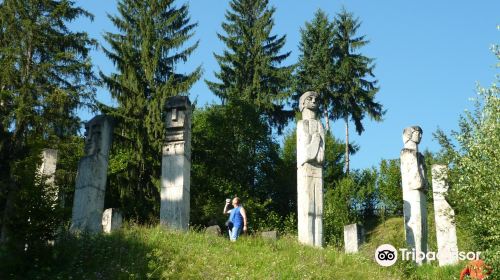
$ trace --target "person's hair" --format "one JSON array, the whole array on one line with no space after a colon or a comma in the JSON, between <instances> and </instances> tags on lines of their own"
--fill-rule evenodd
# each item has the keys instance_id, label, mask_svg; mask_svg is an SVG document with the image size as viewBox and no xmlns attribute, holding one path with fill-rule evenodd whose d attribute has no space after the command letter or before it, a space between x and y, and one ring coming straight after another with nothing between
<instances>
[{"instance_id":1,"label":"person's hair","mask_svg":"<svg viewBox=\"0 0 500 280\"><path fill-rule=\"evenodd\" d=\"M316 92L312 91L308 91L306 92L300 96L299 101L299 108L300 112L302 112L304 108L304 104L306 99L310 96L313 95L317 98L319 97L319 94Z\"/></svg>"},{"instance_id":2,"label":"person's hair","mask_svg":"<svg viewBox=\"0 0 500 280\"><path fill-rule=\"evenodd\" d=\"M412 133L415 131L419 131L421 135L423 133L421 128L418 126L411 126L406 128L403 131L403 139L404 143L408 142L411 138Z\"/></svg>"},{"instance_id":3,"label":"person's hair","mask_svg":"<svg viewBox=\"0 0 500 280\"><path fill-rule=\"evenodd\" d=\"M234 197L233 200L236 200L236 204L239 205L241 204L241 201L239 197Z\"/></svg>"}]
</instances>

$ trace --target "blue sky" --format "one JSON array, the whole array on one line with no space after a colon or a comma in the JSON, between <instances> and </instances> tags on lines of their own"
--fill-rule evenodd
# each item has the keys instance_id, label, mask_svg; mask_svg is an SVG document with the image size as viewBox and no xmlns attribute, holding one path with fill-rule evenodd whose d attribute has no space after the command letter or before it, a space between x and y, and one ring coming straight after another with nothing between
<instances>
[{"instance_id":1,"label":"blue sky","mask_svg":"<svg viewBox=\"0 0 500 280\"><path fill-rule=\"evenodd\" d=\"M318 8L323 9L331 18L344 7L363 21L358 35L365 35L371 42L360 51L365 55L376 59L375 75L379 81L380 90L376 98L387 110L384 121L379 123L366 119L364 133L359 137L352 128L349 138L362 147L351 159L351 168L365 168L377 165L381 159L397 158L402 147L401 133L405 126L420 125L424 132L420 150L439 151L439 146L432 136L438 127L448 132L457 128L458 117L466 108L472 108L470 98L475 96L476 82L488 87L494 80L494 75L499 72L494 66L497 61L489 49L493 43L500 43L500 31L496 28L500 23L500 0L469 1L445 0L438 1L422 0L418 1L386 0L375 1L365 0L338 1L330 0L285 1L270 0L271 5L276 6L274 34L287 35L287 42L283 50L293 52L284 65L296 63L299 53L300 29L306 21L310 21ZM202 79L195 84L190 92L191 100L197 99L199 105L220 102L209 90L203 80L214 80L213 72L219 69L212 52L220 53L225 47L217 38L215 32L222 32L221 27L229 0L189 0L191 19L199 24L194 39L200 41L199 47L185 65L179 65L178 71L187 72L202 64L204 72ZM116 31L106 14L117 14L115 1L84 0L76 3L95 15L95 21L79 20L70 25L77 30L85 30L94 38L106 46L102 38L103 33ZM110 74L115 68L100 50L92 52L92 58L97 70ZM98 100L111 105L116 105L105 89L98 89ZM332 128L336 138L344 139L344 126L342 122L335 122ZM85 121L93 116L84 111L79 114ZM294 125L290 125L289 130L294 129ZM176 1L180 4L186 1Z\"/></svg>"}]
</instances>

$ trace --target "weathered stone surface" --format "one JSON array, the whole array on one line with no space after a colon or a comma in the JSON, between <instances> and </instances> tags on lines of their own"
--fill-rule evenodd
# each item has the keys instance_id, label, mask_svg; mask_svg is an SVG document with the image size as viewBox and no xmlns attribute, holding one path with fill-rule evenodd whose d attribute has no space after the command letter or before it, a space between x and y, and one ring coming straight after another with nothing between
<instances>
[{"instance_id":1,"label":"weathered stone surface","mask_svg":"<svg viewBox=\"0 0 500 280\"><path fill-rule=\"evenodd\" d=\"M166 104L166 141L162 151L161 201L160 214L160 223L174 229L183 230L187 230L189 225L190 201L190 181L191 159L191 104L188 97L181 96L170 97Z\"/></svg>"},{"instance_id":2,"label":"weathered stone surface","mask_svg":"<svg viewBox=\"0 0 500 280\"><path fill-rule=\"evenodd\" d=\"M55 184L55 175L57 163L58 155L58 150L54 149L43 149L41 156L42 160L41 164L38 169L38 173L42 178L45 184L48 188L45 189L47 196L52 198L54 208L56 206L58 198L58 191L55 187L54 182Z\"/></svg>"},{"instance_id":3,"label":"weathered stone surface","mask_svg":"<svg viewBox=\"0 0 500 280\"><path fill-rule=\"evenodd\" d=\"M444 165L433 164L432 167L432 180L433 194L435 217L436 231L439 259L439 265L442 266L454 264L458 263L458 254L457 239L455 221L455 215L454 211L446 200L445 197L449 187L447 181L447 167Z\"/></svg>"},{"instance_id":4,"label":"weathered stone surface","mask_svg":"<svg viewBox=\"0 0 500 280\"><path fill-rule=\"evenodd\" d=\"M278 235L277 231L264 231L266 232L261 232L261 234L262 238L275 241L276 240L278 239Z\"/></svg>"},{"instance_id":5,"label":"weathered stone surface","mask_svg":"<svg viewBox=\"0 0 500 280\"><path fill-rule=\"evenodd\" d=\"M210 235L221 236L222 232L221 233L221 228L217 225L212 225L214 226L210 226L205 229L205 233Z\"/></svg>"},{"instance_id":6,"label":"weathered stone surface","mask_svg":"<svg viewBox=\"0 0 500 280\"><path fill-rule=\"evenodd\" d=\"M302 113L302 118L297 125L297 191L298 221L298 238L301 243L313 246L323 247L323 226L322 222L323 214L323 165L325 145L325 136L323 126L316 115L318 108L318 94L314 92L306 92L300 97L299 104L299 108Z\"/></svg>"},{"instance_id":7,"label":"weathered stone surface","mask_svg":"<svg viewBox=\"0 0 500 280\"><path fill-rule=\"evenodd\" d=\"M407 246L411 249L415 248L416 254L427 252L427 238L428 234L427 225L427 207L426 194L425 163L423 155L418 152L418 144L420 143L422 135L422 129L417 126L412 126L404 129L403 136L404 147L401 152L400 158L401 166L402 183L404 206L405 234ZM417 261L418 265L425 261Z\"/></svg>"},{"instance_id":8,"label":"weathered stone surface","mask_svg":"<svg viewBox=\"0 0 500 280\"><path fill-rule=\"evenodd\" d=\"M110 233L115 230L121 228L123 220L122 215L120 210L115 208L107 208L103 213L102 220L102 224L103 232L106 233Z\"/></svg>"},{"instance_id":9,"label":"weathered stone surface","mask_svg":"<svg viewBox=\"0 0 500 280\"><path fill-rule=\"evenodd\" d=\"M357 224L352 224L344 226L344 238L345 252L348 253L357 253L359 249L359 248L364 241L364 231L363 227Z\"/></svg>"},{"instance_id":10,"label":"weathered stone surface","mask_svg":"<svg viewBox=\"0 0 500 280\"><path fill-rule=\"evenodd\" d=\"M53 184L55 179L55 174L58 156L58 150L54 149L43 149L41 159L42 157L42 162L38 170L39 174L43 176L45 180L45 184Z\"/></svg>"},{"instance_id":11,"label":"weathered stone surface","mask_svg":"<svg viewBox=\"0 0 500 280\"><path fill-rule=\"evenodd\" d=\"M87 231L93 233L102 232L102 217L107 176L108 160L108 155L112 140L112 135L113 127L111 119L103 114L95 117L86 124L85 155L79 162L77 175L72 214L72 221L70 231L75 232Z\"/></svg>"}]
</instances>

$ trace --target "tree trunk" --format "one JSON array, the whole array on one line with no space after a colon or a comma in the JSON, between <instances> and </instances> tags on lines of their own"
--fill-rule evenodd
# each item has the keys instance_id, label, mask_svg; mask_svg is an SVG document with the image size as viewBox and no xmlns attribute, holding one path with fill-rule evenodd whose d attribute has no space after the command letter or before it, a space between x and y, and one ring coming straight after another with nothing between
<instances>
[{"instance_id":1,"label":"tree trunk","mask_svg":"<svg viewBox=\"0 0 500 280\"><path fill-rule=\"evenodd\" d=\"M346 174L349 174L350 157L349 154L349 131L348 118L345 118L345 136L346 134L345 141L345 170Z\"/></svg>"},{"instance_id":2,"label":"tree trunk","mask_svg":"<svg viewBox=\"0 0 500 280\"><path fill-rule=\"evenodd\" d=\"M325 108L324 112L325 124L325 128L328 133L330 130L329 120L328 116L328 112Z\"/></svg>"},{"instance_id":3,"label":"tree trunk","mask_svg":"<svg viewBox=\"0 0 500 280\"><path fill-rule=\"evenodd\" d=\"M14 209L14 201L17 194L17 190L15 187L14 183L11 181L9 184L8 192L7 196L3 215L2 220L2 224L0 236L0 243L4 243L8 241L10 237L10 230L9 225Z\"/></svg>"}]
</instances>

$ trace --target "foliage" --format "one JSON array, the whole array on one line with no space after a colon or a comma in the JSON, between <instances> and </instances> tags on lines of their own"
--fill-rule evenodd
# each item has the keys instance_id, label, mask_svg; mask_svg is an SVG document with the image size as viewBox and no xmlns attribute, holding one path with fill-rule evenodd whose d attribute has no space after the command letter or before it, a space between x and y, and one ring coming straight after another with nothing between
<instances>
[{"instance_id":1,"label":"foliage","mask_svg":"<svg viewBox=\"0 0 500 280\"><path fill-rule=\"evenodd\" d=\"M374 69L373 59L362 55L356 52L360 48L366 45L369 41L363 36L356 37L356 34L361 24L358 18L354 18L353 14L343 9L334 19L334 23L336 27L333 41L336 62L335 67L336 71L335 76L335 89L337 93L336 97L329 102L334 109L330 113L333 119L343 118L345 122L346 128L346 172L349 172L349 140L348 136L349 130L349 118L354 122L357 133L360 134L365 130L362 121L367 113L375 121L380 121L385 112L382 105L374 100L379 89L377 86L377 80L369 80L370 77L374 77L373 71Z\"/></svg>"},{"instance_id":2,"label":"foliage","mask_svg":"<svg viewBox=\"0 0 500 280\"><path fill-rule=\"evenodd\" d=\"M215 105L195 111L193 116L192 139L192 158L191 219L194 224L204 225L216 222L222 224L224 218L221 213L226 199L237 195L241 198L246 209L250 220L249 227L258 227L257 221L268 214L270 204L274 196L279 193L279 189L274 172L280 162L279 153L279 147L267 133L267 125L260 119L259 114L252 105L242 104Z\"/></svg>"},{"instance_id":3,"label":"foliage","mask_svg":"<svg viewBox=\"0 0 500 280\"><path fill-rule=\"evenodd\" d=\"M374 120L380 121L385 112L380 103L375 102L375 96L378 91L377 81L368 79L374 76L373 72L374 68L373 60L356 52L368 43L364 36L355 37L361 21L344 9L330 22L323 10L318 10L311 22L306 22L305 26L301 31L301 41L299 45L300 54L295 75L295 92L293 105L297 108L300 95L307 90L313 90L319 92L322 97L321 107L324 113L327 130L329 129L329 120L345 119L346 127L346 141L345 148L346 172L349 173L349 155L352 151L349 143L348 130L349 117L355 124L356 130L360 135L364 130L362 121L367 113Z\"/></svg>"},{"instance_id":4,"label":"foliage","mask_svg":"<svg viewBox=\"0 0 500 280\"><path fill-rule=\"evenodd\" d=\"M335 57L333 41L334 37L335 27L333 23L329 21L327 16L324 11L318 9L314 16L314 20L305 23L305 27L300 30L301 36L301 40L299 44L299 49L300 53L295 75L295 94L292 98L294 102L294 107L297 108L300 95L307 91L315 91L321 94L322 100L321 107L325 114L326 130L329 130L328 113L332 111L332 100L334 100L336 94L334 85L335 69Z\"/></svg>"},{"instance_id":5,"label":"foliage","mask_svg":"<svg viewBox=\"0 0 500 280\"><path fill-rule=\"evenodd\" d=\"M144 221L158 217L160 168L162 139L165 132L163 121L164 114L163 107L168 97L186 94L193 84L200 78L201 68L196 68L192 73L184 74L176 72L176 66L181 62L186 62L199 43L184 47L192 37L196 23L190 23L187 4L176 7L173 0L145 0L141 1L121 0L118 4L119 16L109 16L119 33L106 32L104 38L112 46L110 50L104 49L105 54L114 62L118 72L108 75L100 73L104 83L118 103L118 108L109 108L102 106L102 110L115 118L117 122L113 147L110 157L110 164L112 171L109 177L109 187L108 196L112 201L110 206L118 206L125 210L125 216Z\"/></svg>"},{"instance_id":6,"label":"foliage","mask_svg":"<svg viewBox=\"0 0 500 280\"><path fill-rule=\"evenodd\" d=\"M376 185L377 172L373 169L366 169L359 171L355 171L332 183L334 185L327 186L327 190L325 195L324 208L324 231L325 241L330 245L339 247L343 247L343 229L345 225L365 221L376 216L375 210L378 203Z\"/></svg>"},{"instance_id":7,"label":"foliage","mask_svg":"<svg viewBox=\"0 0 500 280\"><path fill-rule=\"evenodd\" d=\"M16 232L14 239L28 238L24 229L28 228L26 216L39 217L41 232L28 233L41 236L45 239L54 232L50 231L53 213L43 205L49 202L34 200L25 195L41 194L41 186L36 181L35 171L42 148L54 148L62 150L73 143L80 126L77 110L86 107L92 109L94 104L96 79L93 73L88 51L97 44L84 32L71 32L66 24L80 17L92 18L91 14L68 1L8 0L0 2L0 170L1 175L0 208L2 219L2 241L6 240L12 231ZM70 171L74 165L60 166L59 175ZM67 181L58 176L57 180L63 183Z\"/></svg>"},{"instance_id":8,"label":"foliage","mask_svg":"<svg viewBox=\"0 0 500 280\"><path fill-rule=\"evenodd\" d=\"M356 37L356 34L361 24L360 20L354 17L352 13L343 10L334 18L334 23L336 27L333 41L334 43L336 59L336 89L338 93L338 97L332 100L333 105L336 110L331 113L333 118L346 118L351 117L355 124L356 130L360 135L364 130L361 120L362 121L366 113L375 120L379 121L385 112L384 111L381 104L377 103L374 99L379 89L376 80L368 80L368 77L374 77L373 71L374 69L373 59L355 52L370 42L363 36Z\"/></svg>"},{"instance_id":9,"label":"foliage","mask_svg":"<svg viewBox=\"0 0 500 280\"><path fill-rule=\"evenodd\" d=\"M275 175L278 188L272 195L272 202L270 205L270 210L279 215L280 219L273 223L274 227L282 230L288 233L296 232L297 228L296 220L297 202L297 178L296 145L296 133L294 129L293 131L285 135L280 157L281 159L280 164L277 166ZM342 171L343 167L343 144L329 133L326 133L326 143L324 169L324 184L325 188L331 188L334 182L340 179L343 175ZM289 226L295 220L293 227Z\"/></svg>"},{"instance_id":10,"label":"foliage","mask_svg":"<svg viewBox=\"0 0 500 280\"><path fill-rule=\"evenodd\" d=\"M453 140L442 131L437 131L436 136L443 148L442 155L444 159L450 166L449 182L451 187L449 196L449 200L456 212L458 226L470 232L475 250L485 251L486 261L495 268L495 279L499 274L498 267L500 267L500 203L499 199L500 195L499 189L500 183L500 156L498 148L500 144L500 88L494 83L490 88L479 88L474 111L468 111L460 118L459 125L460 130L452 132ZM500 52L496 48L496 55L500 60Z\"/></svg>"},{"instance_id":11,"label":"foliage","mask_svg":"<svg viewBox=\"0 0 500 280\"><path fill-rule=\"evenodd\" d=\"M226 34L217 34L219 39L226 45L227 49L221 54L214 54L221 70L215 75L219 82L206 81L211 91L222 100L222 104L229 104L235 101L239 103L247 103L255 107L261 117L265 119L268 124L276 127L280 130L294 114L283 111L283 103L289 95L290 82L292 67L288 66L279 66L291 53L279 53L285 44L286 36L271 35L274 24L273 16L276 8L269 7L269 0L234 0L230 2L230 9L225 13L226 22L222 23L222 28Z\"/></svg>"},{"instance_id":12,"label":"foliage","mask_svg":"<svg viewBox=\"0 0 500 280\"><path fill-rule=\"evenodd\" d=\"M399 159L394 159L390 160L381 160L379 167L379 174L377 180L378 191L381 204L380 206L384 214L393 215L402 215L403 211L402 185L401 178L400 163Z\"/></svg>"},{"instance_id":13,"label":"foliage","mask_svg":"<svg viewBox=\"0 0 500 280\"><path fill-rule=\"evenodd\" d=\"M276 176L276 172L283 175L284 166L279 156L279 146L272 140L272 126L281 131L291 113L284 112L282 103L289 93L291 67L280 66L281 62L288 57L289 53L279 54L285 43L285 37L272 36L274 8L269 8L267 0L235 0L230 3L230 9L226 13L226 21L221 24L226 35L218 34L219 39L224 43L227 49L220 55L214 54L220 66L220 72L216 73L217 82L206 81L212 92L222 100L222 105L213 105L195 112L193 123L193 164L192 205L196 205L192 210L193 224L201 224L220 223L226 218L221 215L224 199L237 195L241 198L248 214L250 228L282 228L281 223L273 218L279 215L283 218L290 214L290 205L289 192L282 193L282 176Z\"/></svg>"}]
</instances>

